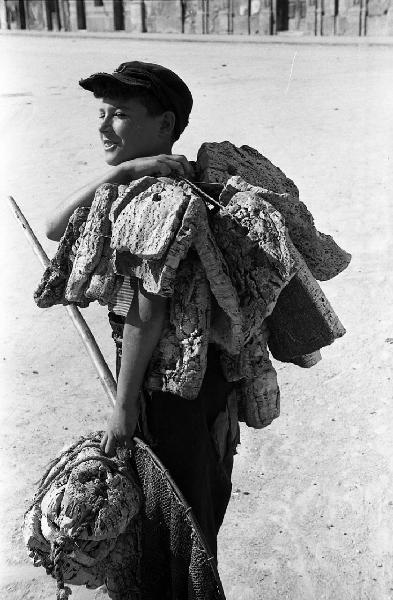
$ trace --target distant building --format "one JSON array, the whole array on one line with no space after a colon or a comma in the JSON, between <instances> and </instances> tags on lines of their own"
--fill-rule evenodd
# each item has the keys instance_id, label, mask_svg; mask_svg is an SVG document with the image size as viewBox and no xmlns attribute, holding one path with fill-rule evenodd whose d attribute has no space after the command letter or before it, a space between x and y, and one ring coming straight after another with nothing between
<instances>
[{"instance_id":1,"label":"distant building","mask_svg":"<svg viewBox=\"0 0 393 600\"><path fill-rule=\"evenodd\" d=\"M0 0L0 29L58 30L73 31L83 30L103 32L121 30L132 32L166 33L241 34L273 35L284 32L297 32L308 35L349 35L353 36L376 35L393 35L393 0Z\"/></svg>"}]
</instances>

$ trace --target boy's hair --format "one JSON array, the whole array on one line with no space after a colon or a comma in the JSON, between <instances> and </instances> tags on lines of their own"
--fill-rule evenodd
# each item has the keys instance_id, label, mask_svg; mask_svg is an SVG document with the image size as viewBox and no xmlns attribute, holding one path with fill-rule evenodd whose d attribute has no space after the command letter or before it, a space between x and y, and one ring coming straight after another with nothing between
<instances>
[{"instance_id":1,"label":"boy's hair","mask_svg":"<svg viewBox=\"0 0 393 600\"><path fill-rule=\"evenodd\" d=\"M146 108L149 115L152 116L157 116L165 112L165 109L156 96L148 90L136 86L132 87L119 83L102 81L96 83L94 90L94 96L101 99L105 97L113 99L117 99L126 101L132 99L138 100Z\"/></svg>"}]
</instances>

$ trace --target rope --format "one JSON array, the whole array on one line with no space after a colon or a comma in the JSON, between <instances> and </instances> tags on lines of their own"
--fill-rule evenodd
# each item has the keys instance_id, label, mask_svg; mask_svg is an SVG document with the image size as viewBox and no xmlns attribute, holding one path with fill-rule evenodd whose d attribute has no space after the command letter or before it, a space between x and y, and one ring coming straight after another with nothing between
<instances>
[{"instance_id":1,"label":"rope","mask_svg":"<svg viewBox=\"0 0 393 600\"><path fill-rule=\"evenodd\" d=\"M225 207L222 205L210 195L203 191L199 186L187 179L183 177L177 177L178 180L185 183L195 192L206 202L213 205L215 211L219 211Z\"/></svg>"},{"instance_id":2,"label":"rope","mask_svg":"<svg viewBox=\"0 0 393 600\"><path fill-rule=\"evenodd\" d=\"M49 463L48 467L41 479L39 485L45 484L45 480L49 475L56 465L59 465L57 469L60 472L63 466L59 464L65 456L69 455L68 460L72 460L72 455L77 456L80 450L85 448L92 447L99 448L100 444L99 440L95 441L90 441L85 438L83 442L79 440L70 446L65 450L59 456ZM56 475L52 473L51 478L51 482Z\"/></svg>"},{"instance_id":3,"label":"rope","mask_svg":"<svg viewBox=\"0 0 393 600\"><path fill-rule=\"evenodd\" d=\"M61 561L64 550L67 543L67 538L64 536L59 536L53 543L51 550L51 558L54 566L53 573L56 579L57 583L57 591L56 600L67 600L72 593L71 589L67 586L64 585L64 579L62 570L61 565Z\"/></svg>"},{"instance_id":4,"label":"rope","mask_svg":"<svg viewBox=\"0 0 393 600\"><path fill-rule=\"evenodd\" d=\"M53 482L63 477L79 465L89 461L98 461L106 465L112 472L115 471L125 476L133 483L134 481L130 474L128 473L127 469L118 465L114 460L102 455L96 455L84 457L66 466L62 465L58 466L54 474L45 476L40 484L37 492L32 503L27 510L26 513L32 509L34 505L41 501L49 489L49 488ZM73 454L78 454L80 450L89 447L99 447L98 444L90 443L92 444L83 444L78 450L73 452ZM60 461L68 452L67 450L60 458ZM69 459L71 462L72 458Z\"/></svg>"}]
</instances>

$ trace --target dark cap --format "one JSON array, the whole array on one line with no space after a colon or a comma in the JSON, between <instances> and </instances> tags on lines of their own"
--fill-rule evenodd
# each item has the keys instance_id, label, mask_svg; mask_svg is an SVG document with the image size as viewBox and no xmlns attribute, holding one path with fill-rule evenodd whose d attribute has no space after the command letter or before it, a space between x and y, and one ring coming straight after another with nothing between
<instances>
[{"instance_id":1,"label":"dark cap","mask_svg":"<svg viewBox=\"0 0 393 600\"><path fill-rule=\"evenodd\" d=\"M182 79L172 71L160 65L135 61L122 63L112 74L106 73L96 73L87 78L80 80L78 84L85 89L94 92L99 83L119 83L123 86L139 87L150 91L159 101L165 110L170 110L174 112L176 119L175 129L174 134L177 139L188 124L189 116L193 103L192 95L189 89Z\"/></svg>"}]
</instances>

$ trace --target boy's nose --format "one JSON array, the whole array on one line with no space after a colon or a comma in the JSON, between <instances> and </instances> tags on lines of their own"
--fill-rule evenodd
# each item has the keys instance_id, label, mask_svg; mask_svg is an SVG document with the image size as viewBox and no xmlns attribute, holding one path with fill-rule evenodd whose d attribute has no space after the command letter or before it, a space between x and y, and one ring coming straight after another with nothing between
<instances>
[{"instance_id":1,"label":"boy's nose","mask_svg":"<svg viewBox=\"0 0 393 600\"><path fill-rule=\"evenodd\" d=\"M98 129L100 133L103 133L109 129L110 129L110 121L109 117L105 117L101 122Z\"/></svg>"}]
</instances>

